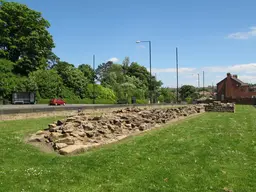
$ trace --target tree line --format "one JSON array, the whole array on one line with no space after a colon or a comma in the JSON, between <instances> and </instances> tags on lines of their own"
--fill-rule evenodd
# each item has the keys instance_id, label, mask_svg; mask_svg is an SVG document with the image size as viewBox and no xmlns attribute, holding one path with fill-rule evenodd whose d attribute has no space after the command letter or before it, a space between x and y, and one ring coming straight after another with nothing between
<instances>
[{"instance_id":1,"label":"tree line","mask_svg":"<svg viewBox=\"0 0 256 192\"><path fill-rule=\"evenodd\" d=\"M151 75L145 67L136 62L130 62L129 57L124 58L123 63L114 63L110 61L100 64L94 71L90 64L81 64L77 67L73 64L62 60L51 51L55 47L53 38L47 29L51 26L47 20L43 18L41 13L31 9L25 5L19 3L0 0L0 78L0 98L7 100L11 100L11 96L13 92L35 92L38 101L49 100L50 98L61 97L72 102L82 100L91 100L96 99L98 103L130 102L131 97L136 97L137 101L143 103L147 103L150 95L152 95L153 101L168 102L176 101L175 90L161 86L164 84ZM192 96L194 99L193 93L189 93L186 97ZM183 95L181 91L181 99L185 99Z\"/></svg>"}]
</instances>

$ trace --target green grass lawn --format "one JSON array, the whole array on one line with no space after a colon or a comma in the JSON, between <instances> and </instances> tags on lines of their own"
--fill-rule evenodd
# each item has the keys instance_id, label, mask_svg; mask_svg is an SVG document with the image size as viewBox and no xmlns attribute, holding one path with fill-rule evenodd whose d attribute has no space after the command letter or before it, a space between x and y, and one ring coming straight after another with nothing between
<instances>
[{"instance_id":1,"label":"green grass lawn","mask_svg":"<svg viewBox=\"0 0 256 192\"><path fill-rule=\"evenodd\" d=\"M195 118L188 119L161 129L151 131L139 136L133 137L119 143L103 147L78 156L68 157L58 156L54 154L44 154L32 146L24 144L23 139L25 135L46 127L55 118L48 118L33 120L12 121L0 123L0 191L6 192L27 191L35 192L48 191L54 192L59 191L66 192L71 191L92 192L97 191L110 192L114 191L155 192L190 192L195 191L206 192L210 191L221 192L225 186L235 192L256 192L256 109L249 106L238 106L235 114L229 113L207 113Z\"/></svg>"}]
</instances>

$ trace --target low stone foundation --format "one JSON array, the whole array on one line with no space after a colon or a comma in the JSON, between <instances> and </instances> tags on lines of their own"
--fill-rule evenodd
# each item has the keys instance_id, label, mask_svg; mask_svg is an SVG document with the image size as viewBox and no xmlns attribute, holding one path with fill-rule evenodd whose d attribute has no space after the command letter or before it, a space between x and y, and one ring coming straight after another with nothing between
<instances>
[{"instance_id":1,"label":"low stone foundation","mask_svg":"<svg viewBox=\"0 0 256 192\"><path fill-rule=\"evenodd\" d=\"M82 112L74 116L70 116L66 119L57 121L49 125L46 129L39 131L31 136L28 140L30 142L40 142L47 145L61 155L66 155L79 153L88 150L89 148L118 141L136 133L143 132L162 125L176 119L180 119L185 117L204 112L205 110L204 106L199 105L197 106L186 106L174 108L150 108L152 109L145 108L144 109L138 108L130 108L122 109L96 116L89 116Z\"/></svg>"},{"instance_id":2,"label":"low stone foundation","mask_svg":"<svg viewBox=\"0 0 256 192\"><path fill-rule=\"evenodd\" d=\"M234 113L235 111L235 104L233 103L222 103L219 101L213 101L215 102L205 105L205 111L208 112L230 112Z\"/></svg>"}]
</instances>

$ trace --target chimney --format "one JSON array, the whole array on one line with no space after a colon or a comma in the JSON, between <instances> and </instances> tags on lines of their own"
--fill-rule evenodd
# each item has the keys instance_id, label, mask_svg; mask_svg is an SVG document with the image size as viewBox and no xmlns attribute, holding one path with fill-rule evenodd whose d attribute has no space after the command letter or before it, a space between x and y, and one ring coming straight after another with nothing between
<instances>
[{"instance_id":1,"label":"chimney","mask_svg":"<svg viewBox=\"0 0 256 192\"><path fill-rule=\"evenodd\" d=\"M234 76L232 77L237 79L239 77L236 75L232 75Z\"/></svg>"}]
</instances>

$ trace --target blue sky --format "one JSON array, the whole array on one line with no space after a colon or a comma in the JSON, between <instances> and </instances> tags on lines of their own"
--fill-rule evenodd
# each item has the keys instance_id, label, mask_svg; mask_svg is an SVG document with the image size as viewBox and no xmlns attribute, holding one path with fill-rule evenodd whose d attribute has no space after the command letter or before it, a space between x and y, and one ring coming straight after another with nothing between
<instances>
[{"instance_id":1,"label":"blue sky","mask_svg":"<svg viewBox=\"0 0 256 192\"><path fill-rule=\"evenodd\" d=\"M76 0L72 1L62 0L15 0L27 5L31 8L41 12L51 24L50 32L53 36L56 46L54 51L61 59L77 65L84 63L92 64L92 55L96 54L96 63L99 64L112 58L121 63L125 56L129 56L131 61L135 61L148 68L148 44L136 44L136 40L152 40L152 63L153 73L157 73L157 78L163 81L165 86L176 87L175 58L175 48L179 47L180 86L186 84L197 85L197 74L199 73L202 84L202 71L205 71L205 85L215 84L226 76L227 71L236 74L245 82L256 83L256 26L255 14L256 0L235 1L231 0L217 0L213 1L197 0L181 0L177 1L163 0L107 0Z\"/></svg>"}]
</instances>

